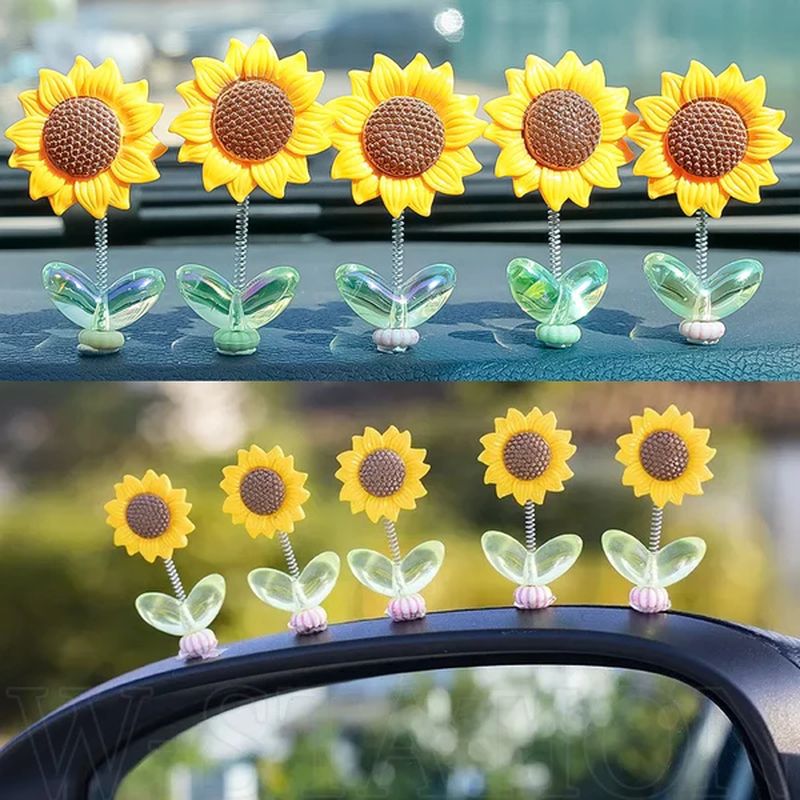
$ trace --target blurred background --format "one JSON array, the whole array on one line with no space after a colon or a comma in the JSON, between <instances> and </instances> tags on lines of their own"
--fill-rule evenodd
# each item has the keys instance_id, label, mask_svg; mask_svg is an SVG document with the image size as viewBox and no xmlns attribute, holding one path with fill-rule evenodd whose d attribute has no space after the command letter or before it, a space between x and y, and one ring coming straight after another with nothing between
<instances>
[{"instance_id":1,"label":"blurred background","mask_svg":"<svg viewBox=\"0 0 800 800\"><path fill-rule=\"evenodd\" d=\"M665 542L684 535L703 535L710 545L706 559L694 574L671 590L675 608L799 634L800 560L797 484L800 467L800 384L426 384L186 383L171 384L7 383L0 394L0 624L4 652L0 664L0 730L7 736L82 689L177 650L175 640L144 625L132 603L143 590L170 591L164 569L115 547L102 507L125 472L141 475L149 467L169 474L175 486L188 488L196 530L174 558L187 585L216 570L228 581L228 597L215 630L222 642L286 630L287 616L260 603L247 588L246 573L258 566L283 567L278 541L251 538L222 511L221 468L235 461L236 449L255 442L266 448L279 443L309 475L311 498L293 539L301 563L327 548L344 555L353 546L385 549L383 530L339 501L336 457L365 426L410 428L416 446L427 448L431 471L424 481L429 493L413 513L402 513L397 528L405 550L428 538L441 538L448 550L442 573L425 592L431 610L510 604L513 587L485 562L478 540L487 528L522 536L522 509L483 484L479 438L508 407L554 409L561 427L572 428L578 451L571 461L575 477L536 512L541 540L570 531L584 537L585 551L575 567L554 586L560 603L626 604L629 585L609 567L598 545L603 530L616 527L646 538L651 505L621 485L615 438L629 429L629 416L649 405L662 412L671 402L694 413L698 425L712 428L712 444L718 451L705 495L666 509ZM326 605L333 622L382 615L385 600L364 590L345 569Z\"/></svg>"},{"instance_id":2,"label":"blurred background","mask_svg":"<svg viewBox=\"0 0 800 800\"><path fill-rule=\"evenodd\" d=\"M268 34L282 55L305 49L311 66L329 72L322 99L349 92L346 70L370 67L373 52L381 51L404 63L420 50L434 62L453 61L460 91L479 93L485 101L506 91L502 72L509 66L521 66L527 53L534 52L554 62L568 49L575 49L584 60L598 58L604 63L610 84L630 86L633 98L659 92L661 70L685 71L691 58L698 58L718 72L735 60L748 77L764 73L769 84L768 105L788 110L785 133L800 136L800 97L796 90L796 47L800 32L800 7L795 0L670 0L669 4L656 0L535 0L405 0L401 4L390 0L227 0L222 8L216 0L0 0L0 125L3 129L20 116L16 95L21 90L35 85L40 66L66 71L79 51L95 62L111 55L118 61L127 80L149 78L153 99L167 104L158 133L172 145L177 141L166 132L169 121L184 106L173 90L176 83L192 76L190 59L197 55L223 56L231 35L250 43L260 31Z\"/></svg>"}]
</instances>

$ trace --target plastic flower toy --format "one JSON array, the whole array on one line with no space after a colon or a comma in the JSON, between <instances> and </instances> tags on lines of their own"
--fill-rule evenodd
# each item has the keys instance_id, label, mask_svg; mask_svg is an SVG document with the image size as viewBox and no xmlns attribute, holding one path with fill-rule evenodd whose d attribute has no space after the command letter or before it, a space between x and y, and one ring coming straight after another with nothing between
<instances>
[{"instance_id":1,"label":"plastic flower toy","mask_svg":"<svg viewBox=\"0 0 800 800\"><path fill-rule=\"evenodd\" d=\"M569 50L555 66L533 54L527 57L524 69L506 69L509 95L488 102L484 108L493 120L484 135L502 148L495 167L496 177L511 177L517 198L538 190L547 206L550 270L528 258L514 258L506 269L512 295L524 312L540 323L535 330L537 339L548 346L564 348L580 340L581 330L575 323L597 306L606 289L608 274L605 264L595 259L579 263L562 275L560 212L567 199L584 208L588 207L593 187L619 188L618 168L634 158L624 138L636 116L626 111L629 89L606 86L603 66L597 61L584 65L575 53Z\"/></svg>"},{"instance_id":2,"label":"plastic flower toy","mask_svg":"<svg viewBox=\"0 0 800 800\"><path fill-rule=\"evenodd\" d=\"M392 283L373 270L360 264L344 264L337 268L336 281L342 297L356 314L375 328L372 341L382 352L401 352L420 341L416 328L432 317L448 299L455 285L456 271L448 264L429 265L406 280L404 270L404 215L407 208L428 217L437 192L456 196L464 192L463 178L478 172L482 168L468 146L483 133L485 124L475 116L480 98L455 94L453 68L448 62L433 68L421 53L404 68L382 54L376 54L371 71L351 71L352 94L328 102L332 143L339 151L332 167L332 178L352 180L353 199L358 205L379 197L392 218Z\"/></svg>"},{"instance_id":3,"label":"plastic flower toy","mask_svg":"<svg viewBox=\"0 0 800 800\"><path fill-rule=\"evenodd\" d=\"M518 585L514 593L514 606L520 609L541 609L552 605L556 599L548 584L568 571L579 557L583 546L581 538L573 533L560 535L537 547L536 538L535 506L544 502L547 492L563 492L565 481L574 476L567 463L576 450L569 431L558 429L555 415L551 411L545 414L535 407L527 415L512 407L505 417L495 418L495 431L484 435L480 441L484 448L477 460L487 466L483 482L494 485L499 499L511 495L524 509L525 547L514 538L500 531L489 531L483 534L482 545L485 555L496 571Z\"/></svg>"},{"instance_id":4,"label":"plastic flower toy","mask_svg":"<svg viewBox=\"0 0 800 800\"><path fill-rule=\"evenodd\" d=\"M681 504L685 495L699 495L703 493L702 483L714 477L707 465L717 451L707 445L710 433L708 429L695 428L692 413L683 414L672 404L662 415L647 407L642 416L631 416L631 433L622 436L616 441L620 448L615 458L625 466L622 481L623 485L632 487L637 497L649 496L653 504L650 533L649 549L633 536L620 530L607 530L602 537L603 548L613 567L635 586L630 593L630 604L635 610L645 613L655 613L669 610L671 603L666 588L687 576L700 564L706 552L705 542L700 537L686 537L661 547L663 512L666 503Z\"/></svg>"},{"instance_id":5,"label":"plastic flower toy","mask_svg":"<svg viewBox=\"0 0 800 800\"><path fill-rule=\"evenodd\" d=\"M174 489L168 476L149 469L141 479L127 474L120 483L115 484L115 498L104 505L108 523L114 530L114 544L125 548L129 556L140 555L151 564L158 558L163 560L175 597L154 591L143 594L136 599L136 609L146 623L162 632L181 637L179 655L183 659L208 659L219 654L217 638L208 627L218 615L224 601L226 588L224 578L218 574L209 575L197 583L187 595L173 560L173 552L188 545L188 535L196 528L189 518L192 505L186 500L186 489Z\"/></svg>"},{"instance_id":6,"label":"plastic flower toy","mask_svg":"<svg viewBox=\"0 0 800 800\"><path fill-rule=\"evenodd\" d=\"M43 285L57 309L70 321L82 327L78 337L81 354L105 354L118 352L125 340L120 330L142 317L157 300L165 285L164 273L154 268L140 268L119 278L112 286L108 286L109 247L107 214L109 207L125 210L130 209L130 186L153 181L160 176L153 162L167 150L151 132L164 106L148 102L148 82L124 83L117 65L110 58L96 68L80 55L66 75L42 68L38 88L24 91L18 96L26 116L6 130L6 135L15 145L8 165L30 171L29 192L31 199L47 198L58 216L77 204L94 217L96 274L94 281L78 268L62 262L50 262L43 268Z\"/></svg>"},{"instance_id":7,"label":"plastic flower toy","mask_svg":"<svg viewBox=\"0 0 800 800\"><path fill-rule=\"evenodd\" d=\"M311 497L305 486L307 475L295 469L293 456L284 454L280 446L275 446L268 453L255 444L247 450L239 449L236 464L223 468L224 478L220 485L227 496L222 511L231 515L234 524L243 524L252 538L277 536L288 567L288 573L272 568L258 568L249 573L248 582L255 595L266 604L291 613L289 628L299 635L317 633L327 629L327 614L320 604L333 589L339 576L340 562L338 555L329 551L319 554L300 570L289 535L294 532L295 523L306 518L302 505Z\"/></svg>"},{"instance_id":8,"label":"plastic flower toy","mask_svg":"<svg viewBox=\"0 0 800 800\"><path fill-rule=\"evenodd\" d=\"M179 161L202 164L202 181L207 192L224 185L237 204L233 282L207 267L193 264L181 266L176 275L184 299L200 317L217 328L214 339L218 352L229 355L254 354L260 339L258 330L280 314L292 300L300 277L293 267L281 266L266 270L247 282L249 198L257 187L278 200L284 197L287 183L309 183L307 156L328 149L327 115L316 99L324 82L324 72L308 72L305 52L279 59L270 41L261 34L250 48L232 38L224 61L205 57L193 59L195 78L176 87L189 108L177 116L169 129L186 139L179 152Z\"/></svg>"},{"instance_id":9,"label":"plastic flower toy","mask_svg":"<svg viewBox=\"0 0 800 800\"><path fill-rule=\"evenodd\" d=\"M343 484L339 499L350 503L352 514L364 512L372 522L383 522L392 559L370 549L353 549L348 554L348 563L355 577L367 588L391 598L386 613L395 622L419 619L426 615L426 604L419 592L434 579L444 559L444 544L434 540L424 542L402 557L395 525L401 510L414 510L417 500L427 494L421 480L430 468L425 462L426 450L411 448L411 434L407 431L401 432L393 425L381 433L368 426L363 434L352 436L352 449L336 456L341 466L335 475Z\"/></svg>"},{"instance_id":10,"label":"plastic flower toy","mask_svg":"<svg viewBox=\"0 0 800 800\"><path fill-rule=\"evenodd\" d=\"M647 176L650 199L674 193L685 216L696 216L696 262L694 271L678 259L665 253L651 253L644 259L644 271L654 293L669 310L681 317L680 332L691 343L714 344L725 334L723 319L747 303L759 287L764 273L762 263L748 258L732 261L708 276L708 215L719 219L730 197L749 203L760 203L760 187L779 182L769 160L790 145L791 139L779 131L786 113L765 106L766 84L762 76L746 81L735 63L716 76L699 61L692 61L685 76L664 71L660 95L641 98L635 102L643 117L631 128L630 137L645 150L634 164L634 174Z\"/></svg>"}]
</instances>

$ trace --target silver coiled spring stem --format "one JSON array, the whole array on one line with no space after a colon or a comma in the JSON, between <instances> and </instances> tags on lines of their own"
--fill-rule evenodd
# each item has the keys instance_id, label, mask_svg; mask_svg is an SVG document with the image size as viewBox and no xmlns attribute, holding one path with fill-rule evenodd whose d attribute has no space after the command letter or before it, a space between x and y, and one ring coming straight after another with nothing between
<instances>
[{"instance_id":1,"label":"silver coiled spring stem","mask_svg":"<svg viewBox=\"0 0 800 800\"><path fill-rule=\"evenodd\" d=\"M525 502L524 511L524 524L526 548L532 554L536 548L536 533L535 510L535 504L529 500Z\"/></svg>"},{"instance_id":2,"label":"silver coiled spring stem","mask_svg":"<svg viewBox=\"0 0 800 800\"><path fill-rule=\"evenodd\" d=\"M404 281L404 246L405 234L404 211L400 215L392 220L392 280L393 290L399 295Z\"/></svg>"},{"instance_id":3,"label":"silver coiled spring stem","mask_svg":"<svg viewBox=\"0 0 800 800\"><path fill-rule=\"evenodd\" d=\"M300 574L298 563L288 534L284 532L279 532L278 537L281 548L290 574L293 579L297 579Z\"/></svg>"},{"instance_id":4,"label":"silver coiled spring stem","mask_svg":"<svg viewBox=\"0 0 800 800\"><path fill-rule=\"evenodd\" d=\"M560 226L560 213L548 208L547 216L548 228L548 241L550 256L550 269L553 275L556 279L560 279L561 275L562 261L561 229Z\"/></svg>"},{"instance_id":5,"label":"silver coiled spring stem","mask_svg":"<svg viewBox=\"0 0 800 800\"><path fill-rule=\"evenodd\" d=\"M396 530L395 523L384 517L383 522L389 546L392 559L395 564L399 564L401 560L401 552L398 538Z\"/></svg>"},{"instance_id":6,"label":"silver coiled spring stem","mask_svg":"<svg viewBox=\"0 0 800 800\"><path fill-rule=\"evenodd\" d=\"M696 229L695 236L696 258L696 271L701 282L706 282L708 275L708 213L703 209L699 209L696 214Z\"/></svg>"},{"instance_id":7,"label":"silver coiled spring stem","mask_svg":"<svg viewBox=\"0 0 800 800\"><path fill-rule=\"evenodd\" d=\"M172 586L173 591L179 601L184 602L187 597L176 566L171 558L169 559L165 559L165 566L168 577Z\"/></svg>"},{"instance_id":8,"label":"silver coiled spring stem","mask_svg":"<svg viewBox=\"0 0 800 800\"><path fill-rule=\"evenodd\" d=\"M235 256L233 283L235 289L242 291L246 285L247 271L249 212L250 199L248 195L242 202L237 205L235 235Z\"/></svg>"},{"instance_id":9,"label":"silver coiled spring stem","mask_svg":"<svg viewBox=\"0 0 800 800\"><path fill-rule=\"evenodd\" d=\"M649 547L652 552L656 552L660 549L664 510L654 505L652 509L651 516L650 532Z\"/></svg>"},{"instance_id":10,"label":"silver coiled spring stem","mask_svg":"<svg viewBox=\"0 0 800 800\"><path fill-rule=\"evenodd\" d=\"M109 248L108 241L108 220L106 216L101 217L103 218L95 220L95 246L96 268L96 283L98 291L101 296L106 294L108 287L108 264L109 260L108 255Z\"/></svg>"}]
</instances>

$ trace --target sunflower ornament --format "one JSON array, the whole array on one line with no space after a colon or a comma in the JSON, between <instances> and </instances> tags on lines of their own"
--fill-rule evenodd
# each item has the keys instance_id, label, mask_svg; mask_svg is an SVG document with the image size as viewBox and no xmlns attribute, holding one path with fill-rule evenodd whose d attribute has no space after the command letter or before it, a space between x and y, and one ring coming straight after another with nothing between
<instances>
[{"instance_id":1,"label":"sunflower ornament","mask_svg":"<svg viewBox=\"0 0 800 800\"><path fill-rule=\"evenodd\" d=\"M509 94L486 103L485 110L492 120L484 135L501 148L494 170L497 177L510 177L517 198L538 190L547 207L550 269L528 258L515 258L507 266L507 276L512 296L525 313L537 321L536 338L548 347L568 348L580 339L581 330L576 324L600 302L609 279L606 264L594 259L581 262L562 274L560 212L567 199L583 208L588 207L593 187L612 189L621 186L617 170L634 157L624 138L637 115L627 112L628 88L606 86L604 69L598 60L585 65L574 52L568 51L555 66L535 55L528 55L524 69L507 69L506 74Z\"/></svg>"},{"instance_id":2,"label":"sunflower ornament","mask_svg":"<svg viewBox=\"0 0 800 800\"><path fill-rule=\"evenodd\" d=\"M319 633L327 629L327 614L320 604L332 591L338 579L341 561L336 553L328 551L319 554L300 570L290 537L296 523L305 519L303 505L311 496L305 485L308 475L295 469L293 456L286 455L278 445L267 452L254 443L249 449L239 449L236 464L223 467L223 479L220 485L226 495L222 511L231 515L233 524L241 524L253 540L259 537L277 538L287 565L288 573L272 568L256 568L248 574L248 583L255 595L267 605L291 613L289 628L299 635Z\"/></svg>"},{"instance_id":3,"label":"sunflower ornament","mask_svg":"<svg viewBox=\"0 0 800 800\"><path fill-rule=\"evenodd\" d=\"M211 574L199 581L187 595L173 559L174 550L188 546L188 536L196 528L189 518L192 506L187 500L186 490L173 488L169 477L150 469L140 478L127 474L114 488L116 497L104 505L107 516L106 522L114 529L114 544L125 548L129 556L139 555L151 564L158 558L163 561L174 595L152 592L141 594L134 602L138 613L147 624L165 633L180 637L179 658L186 660L214 658L220 653L216 636L209 628L221 609L225 598L226 586L224 578L218 574Z\"/></svg>"},{"instance_id":4,"label":"sunflower ornament","mask_svg":"<svg viewBox=\"0 0 800 800\"><path fill-rule=\"evenodd\" d=\"M464 192L463 178L479 172L482 167L468 146L482 134L486 124L474 116L479 104L479 97L455 94L453 67L447 62L433 68L423 54L418 54L404 69L383 54L376 54L371 71L350 71L352 94L334 99L327 104L331 122L330 136L334 147L339 151L332 165L331 177L351 181L353 201L359 205L379 197L392 219L392 274L390 283L377 272L361 264L345 263L336 270L336 281L342 298L358 316L374 327L373 342L381 352L403 352L420 341L416 328L432 317L448 299L455 287L456 273L450 264L429 265L406 279L404 264L405 213L408 208L422 216L429 216L436 193L459 195Z\"/></svg>"},{"instance_id":5,"label":"sunflower ornament","mask_svg":"<svg viewBox=\"0 0 800 800\"><path fill-rule=\"evenodd\" d=\"M686 75L662 72L661 94L636 100L642 118L630 129L630 138L644 150L634 165L634 174L646 177L650 199L674 194L685 216L695 216L696 257L694 270L670 254L655 252L644 257L644 272L655 295L671 311L682 319L678 329L689 343L715 345L725 333L723 319L745 305L756 292L763 278L763 265L750 257L730 262L709 276L708 217L720 218L730 198L749 203L760 203L760 188L779 182L769 160L790 145L791 139L779 130L786 113L765 106L766 82L762 76L746 81L735 63L716 76L699 61L692 61Z\"/></svg>"},{"instance_id":6,"label":"sunflower ornament","mask_svg":"<svg viewBox=\"0 0 800 800\"><path fill-rule=\"evenodd\" d=\"M382 433L371 427L365 428L363 434L352 436L352 448L336 456L340 466L335 476L343 483L339 499L349 503L353 514L364 512L373 523L383 523L391 558L370 549L353 549L348 554L348 564L356 579L369 589L390 598L386 613L394 623L423 618L427 611L425 599L418 593L434 579L443 562L445 549L441 541L431 540L420 544L403 557L395 525L401 510L414 510L417 500L427 494L421 479L429 472L429 465L425 463L426 450L412 447L411 434L407 431L401 432L393 425Z\"/></svg>"},{"instance_id":7,"label":"sunflower ornament","mask_svg":"<svg viewBox=\"0 0 800 800\"><path fill-rule=\"evenodd\" d=\"M172 123L170 130L184 138L177 160L201 164L203 187L209 192L223 185L236 203L235 254L232 282L206 266L188 264L177 269L177 283L186 302L201 318L217 328L213 339L218 352L227 355L248 355L255 352L260 340L259 329L279 315L291 302L300 278L296 269L286 266L272 267L248 281L247 267L250 194L258 188L275 199L283 199L288 183L303 184L310 182L307 157L328 149L327 114L316 100L324 82L324 72L308 72L306 56L302 51L280 59L270 41L261 34L249 48L237 39L231 39L224 61L206 57L193 59L195 78L180 84L176 89L188 106Z\"/></svg>"},{"instance_id":8,"label":"sunflower ornament","mask_svg":"<svg viewBox=\"0 0 800 800\"><path fill-rule=\"evenodd\" d=\"M710 430L695 427L692 413L681 412L672 404L662 415L647 407L641 416L631 416L631 432L618 438L617 460L624 465L622 484L632 487L636 496L648 496L653 503L648 549L636 538L620 530L609 530L603 534L602 545L608 559L617 571L634 585L629 598L630 606L643 613L656 613L670 610L671 604L667 587L683 579L699 565L706 552L706 544L700 537L687 537L672 542L662 548L661 543L664 507L669 503L680 505L686 495L702 495L702 483L714 477L707 465L717 452L708 445Z\"/></svg>"},{"instance_id":9,"label":"sunflower ornament","mask_svg":"<svg viewBox=\"0 0 800 800\"><path fill-rule=\"evenodd\" d=\"M496 571L516 584L513 605L522 610L542 609L552 605L556 599L548 584L565 574L580 556L583 540L575 534L561 534L537 547L535 511L536 505L543 503L547 493L564 491L564 482L574 475L567 463L577 449L571 442L571 431L558 429L554 412L543 413L535 407L526 414L516 409L509 409L506 417L496 417L494 431L482 436L480 441L484 448L477 460L486 465L484 482L495 486L498 499L511 495L524 509L525 547L515 538L499 531L486 531L481 541L484 554Z\"/></svg>"},{"instance_id":10,"label":"sunflower ornament","mask_svg":"<svg viewBox=\"0 0 800 800\"><path fill-rule=\"evenodd\" d=\"M125 340L121 330L141 318L157 301L166 283L161 270L143 267L125 275L109 286L108 208L129 210L131 185L156 181L160 176L154 162L166 149L151 132L162 113L163 105L148 102L148 82L125 83L115 62L110 58L97 67L79 55L66 75L49 69L41 69L38 88L24 91L18 96L25 116L4 132L14 145L8 166L29 171L29 194L32 200L47 198L55 214L61 215L76 204L94 218L95 280L78 268L62 262L47 263L42 272L43 285L57 309L72 322L80 326L78 350L81 354L98 355L119 352Z\"/></svg>"}]
</instances>

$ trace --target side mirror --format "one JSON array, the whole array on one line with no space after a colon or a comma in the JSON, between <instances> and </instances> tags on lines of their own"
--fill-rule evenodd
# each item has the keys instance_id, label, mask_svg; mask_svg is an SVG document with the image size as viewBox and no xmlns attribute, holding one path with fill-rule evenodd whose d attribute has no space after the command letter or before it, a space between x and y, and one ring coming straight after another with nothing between
<instances>
[{"instance_id":1,"label":"side mirror","mask_svg":"<svg viewBox=\"0 0 800 800\"><path fill-rule=\"evenodd\" d=\"M418 622L395 625L382 619L337 625L316 637L272 636L231 644L217 660L184 664L174 659L154 663L90 690L38 722L0 750L0 783L6 798L52 797L61 800L112 800L130 772L160 746L200 723L207 725L225 712L294 692L348 682L375 687L365 679L425 672L438 685L449 685L440 677L455 670L470 670L488 685L509 672L483 668L559 664L564 681L570 674L614 674L663 676L700 698L719 720L730 720L725 747L740 754L738 794L718 783L713 793L701 788L657 796L689 798L765 797L786 800L800 796L800 658L800 641L724 622L676 613L647 616L622 608L556 606L536 613L502 609L435 613ZM687 730L683 749L690 757L693 744L708 751L698 716ZM630 699L639 683L622 682L622 700ZM356 691L350 704L356 709L366 690ZM512 703L509 718L529 712ZM501 686L513 701L514 681Z\"/></svg>"}]
</instances>

